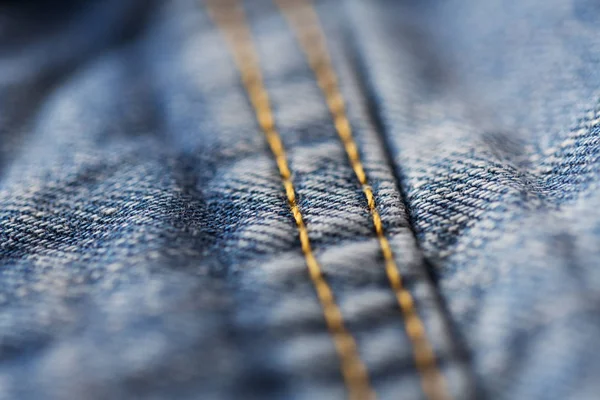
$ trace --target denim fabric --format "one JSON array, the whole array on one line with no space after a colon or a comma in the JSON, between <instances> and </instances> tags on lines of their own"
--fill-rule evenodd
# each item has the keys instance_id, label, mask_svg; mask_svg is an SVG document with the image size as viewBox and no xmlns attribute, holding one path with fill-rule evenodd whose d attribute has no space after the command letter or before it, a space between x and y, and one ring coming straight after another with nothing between
<instances>
[{"instance_id":1,"label":"denim fabric","mask_svg":"<svg viewBox=\"0 0 600 400\"><path fill-rule=\"evenodd\" d=\"M307 270L296 228L277 169L226 43L201 0L99 0L56 4L46 1L0 2L0 399L340 399L346 396L337 355ZM517 0L461 1L323 0L316 3L360 154L404 283L412 295L452 399L595 399L600 391L599 296L600 223L598 186L600 143L600 7L592 0ZM286 149L298 199L315 252L380 399L425 399L403 318L388 281L368 205L337 134L321 90L289 25L271 0L249 0L244 3L276 121Z\"/></svg>"},{"instance_id":2,"label":"denim fabric","mask_svg":"<svg viewBox=\"0 0 600 400\"><path fill-rule=\"evenodd\" d=\"M387 2L366 3L354 1L357 46L363 71L403 189L424 255L434 263L440 290L473 358L473 369L490 397L512 399L590 399L598 397L599 314L597 305L599 240L598 191L600 112L599 3L590 1L520 1L453 2L406 4ZM400 37L405 41L394 41L396 52L389 51L392 39Z\"/></svg>"}]
</instances>

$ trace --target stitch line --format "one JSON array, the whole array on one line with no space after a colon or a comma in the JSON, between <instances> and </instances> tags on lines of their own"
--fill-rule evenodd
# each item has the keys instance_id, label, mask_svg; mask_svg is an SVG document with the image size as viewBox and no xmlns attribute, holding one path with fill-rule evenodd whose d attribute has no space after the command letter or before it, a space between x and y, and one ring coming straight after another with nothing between
<instances>
[{"instance_id":1,"label":"stitch line","mask_svg":"<svg viewBox=\"0 0 600 400\"><path fill-rule=\"evenodd\" d=\"M242 7L237 0L207 0L209 14L220 29L230 49L251 103L253 105L258 123L263 131L278 168L292 214L296 223L301 245L308 271L322 308L324 317L340 360L341 370L348 392L349 398L353 400L374 399L375 395L371 387L366 368L359 356L356 342L345 326L341 312L334 299L333 293L324 276L320 265L314 255L305 223L297 203L295 189L291 179L291 174L284 146L276 128L268 94L263 83L259 60L251 38L251 33Z\"/></svg>"},{"instance_id":2,"label":"stitch line","mask_svg":"<svg viewBox=\"0 0 600 400\"><path fill-rule=\"evenodd\" d=\"M385 270L404 318L406 332L412 344L415 363L421 377L421 384L424 392L430 400L444 400L449 399L444 378L437 366L434 353L426 335L424 325L417 312L412 294L403 286L401 274L395 261L391 247L383 228L382 220L377 208L374 194L366 175L346 112L345 102L338 85L338 79L333 67L318 15L310 0L298 0L295 5L296 0L274 0L279 7L295 34L323 93L337 132L344 146L347 156L366 198L375 230L385 262Z\"/></svg>"}]
</instances>

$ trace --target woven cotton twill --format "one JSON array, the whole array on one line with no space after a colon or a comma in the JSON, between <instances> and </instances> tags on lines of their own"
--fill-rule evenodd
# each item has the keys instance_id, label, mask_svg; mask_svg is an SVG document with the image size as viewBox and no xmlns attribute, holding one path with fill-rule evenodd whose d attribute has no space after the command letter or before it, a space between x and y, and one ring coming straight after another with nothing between
<instances>
[{"instance_id":1,"label":"woven cotton twill","mask_svg":"<svg viewBox=\"0 0 600 400\"><path fill-rule=\"evenodd\" d=\"M0 399L343 399L348 395L336 350L311 279L280 174L226 42L201 0L64 2L60 7L34 0L0 4ZM600 199L598 190L600 115L600 8L591 0L449 1L322 0L315 3L355 143L404 286L412 298L451 399L595 399L600 391L599 305ZM423 381L397 300L389 282L372 212L305 51L279 8L270 0L242 1L277 128L286 152L297 201L314 251L378 399L425 399Z\"/></svg>"},{"instance_id":2,"label":"woven cotton twill","mask_svg":"<svg viewBox=\"0 0 600 400\"><path fill-rule=\"evenodd\" d=\"M591 399L597 397L597 364L599 316L596 305L598 245L597 190L600 76L598 72L598 5L591 1L534 1L446 2L433 6L355 2L357 35L363 67L396 165L424 254L435 263L441 291L473 355L474 368L489 395L495 398ZM404 32L406 41L391 52L386 44ZM403 24L390 16L404 15Z\"/></svg>"}]
</instances>

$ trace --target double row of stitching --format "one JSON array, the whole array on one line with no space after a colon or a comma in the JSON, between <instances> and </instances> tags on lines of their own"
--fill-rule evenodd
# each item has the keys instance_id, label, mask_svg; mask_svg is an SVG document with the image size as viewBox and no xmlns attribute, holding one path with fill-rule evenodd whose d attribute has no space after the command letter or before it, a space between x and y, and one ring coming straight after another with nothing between
<instances>
[{"instance_id":1,"label":"double row of stitching","mask_svg":"<svg viewBox=\"0 0 600 400\"><path fill-rule=\"evenodd\" d=\"M341 312L335 301L332 290L323 275L321 267L313 252L304 219L296 201L296 193L293 183L284 145L277 130L267 91L264 86L258 58L242 6L235 0L207 0L211 17L220 28L228 44L242 79L246 91L255 112L258 123L264 134L277 165L293 217L296 223L302 249L309 274L322 308L325 320L340 359L342 373L350 398L356 400L369 399L375 396L370 384L365 366L359 356L356 342L345 326Z\"/></svg>"},{"instance_id":2,"label":"double row of stitching","mask_svg":"<svg viewBox=\"0 0 600 400\"><path fill-rule=\"evenodd\" d=\"M259 62L243 10L237 0L208 0L212 17L224 34L232 53L257 119L276 162L293 216L297 226L302 249L310 276L322 307L325 319L340 358L342 373L347 386L350 398L357 399L374 398L374 393L370 385L366 369L358 354L356 342L345 327L341 313L334 299L332 291L324 277L320 266L314 255L304 220L296 201L296 195L284 146L277 130L267 91L264 87ZM415 308L413 297L403 285L401 275L385 232L372 189L367 178L345 109L345 102L338 86L338 78L333 68L318 17L309 0L300 1L297 7L292 7L295 0L276 0L297 37L321 88L332 116L336 130L358 181L366 198L385 263L385 270L403 315L408 336L412 342L415 363L420 373L423 390L430 399L439 400L448 398L443 377L438 368L432 348L427 338L423 324Z\"/></svg>"},{"instance_id":3,"label":"double row of stitching","mask_svg":"<svg viewBox=\"0 0 600 400\"><path fill-rule=\"evenodd\" d=\"M275 0L295 33L323 93L334 122L335 128L345 149L348 158L367 201L375 230L385 262L386 273L402 313L407 334L412 344L415 363L420 374L423 389L428 398L435 400L448 399L443 376L438 369L434 353L426 335L424 325L417 313L412 295L403 285L401 274L397 265L388 239L385 233L380 215L377 208L373 191L370 185L361 160L357 144L353 136L351 125L345 111L345 102L338 85L338 79L331 62L325 39L316 11L309 0Z\"/></svg>"}]
</instances>

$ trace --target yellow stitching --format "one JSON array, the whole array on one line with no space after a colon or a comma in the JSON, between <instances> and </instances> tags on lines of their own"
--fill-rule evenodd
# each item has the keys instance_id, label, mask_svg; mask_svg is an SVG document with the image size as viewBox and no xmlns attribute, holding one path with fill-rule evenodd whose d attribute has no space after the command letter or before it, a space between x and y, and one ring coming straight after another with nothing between
<instances>
[{"instance_id":1,"label":"yellow stitching","mask_svg":"<svg viewBox=\"0 0 600 400\"><path fill-rule=\"evenodd\" d=\"M309 0L301 1L297 8L291 9L292 3L296 0L275 0L294 31L311 67L314 72L319 86L324 94L329 109L332 115L335 127L344 147L352 167L365 195L385 262L385 269L405 321L405 328L412 344L415 362L421 376L422 387L428 398L437 400L448 399L443 376L438 369L432 348L427 338L423 324L415 308L413 297L408 290L403 287L402 278L393 256L392 250L384 231L380 215L377 209L374 195L364 170L350 124L345 111L345 103L337 83L338 79L331 63L325 39L317 14Z\"/></svg>"},{"instance_id":2,"label":"yellow stitching","mask_svg":"<svg viewBox=\"0 0 600 400\"><path fill-rule=\"evenodd\" d=\"M348 390L349 398L353 400L374 399L375 395L371 387L365 366L359 356L355 340L346 328L340 310L335 302L332 291L325 279L320 266L313 253L308 234L302 215L299 209L284 146L275 126L268 96L263 84L258 57L254 47L242 7L237 0L207 0L209 11L216 25L220 27L229 46L251 102L255 110L257 120L262 129L278 167L292 213L296 223L302 248L309 274L322 307L324 316L340 359L342 373Z\"/></svg>"}]
</instances>

